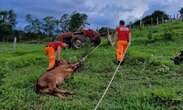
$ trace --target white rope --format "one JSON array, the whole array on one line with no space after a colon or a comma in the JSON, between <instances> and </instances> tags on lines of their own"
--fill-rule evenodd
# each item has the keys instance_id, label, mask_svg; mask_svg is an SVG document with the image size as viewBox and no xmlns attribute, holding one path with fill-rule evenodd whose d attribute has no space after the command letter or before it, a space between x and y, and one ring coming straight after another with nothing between
<instances>
[{"instance_id":1,"label":"white rope","mask_svg":"<svg viewBox=\"0 0 183 110\"><path fill-rule=\"evenodd\" d=\"M111 79L104 92L102 96L95 107L94 110L97 110L102 101L110 87L117 73L122 62L121 60L117 67ZM131 43L129 42L128 46L125 51L124 55L125 55Z\"/></svg>"},{"instance_id":2,"label":"white rope","mask_svg":"<svg viewBox=\"0 0 183 110\"><path fill-rule=\"evenodd\" d=\"M88 56L92 54L95 50L101 46L104 42L101 43L90 52L84 57L82 59L84 62L88 57Z\"/></svg>"}]
</instances>

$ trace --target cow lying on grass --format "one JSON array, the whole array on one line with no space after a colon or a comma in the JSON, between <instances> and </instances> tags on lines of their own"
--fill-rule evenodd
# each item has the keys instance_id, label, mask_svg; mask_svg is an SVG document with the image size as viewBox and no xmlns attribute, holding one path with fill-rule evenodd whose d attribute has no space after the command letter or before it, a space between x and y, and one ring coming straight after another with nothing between
<instances>
[{"instance_id":1,"label":"cow lying on grass","mask_svg":"<svg viewBox=\"0 0 183 110\"><path fill-rule=\"evenodd\" d=\"M44 73L45 74L41 75L37 82L36 87L36 92L39 93L44 93L59 97L59 98L63 99L66 98L67 95L72 95L72 93L62 90L60 90L58 89L59 85L63 84L64 80L70 78L73 73L81 66L81 61L78 62L73 64L70 64L66 61L61 61L61 63L59 64L53 69Z\"/></svg>"},{"instance_id":2,"label":"cow lying on grass","mask_svg":"<svg viewBox=\"0 0 183 110\"><path fill-rule=\"evenodd\" d=\"M183 51L181 51L180 55L179 55L172 59L170 60L173 60L176 65L181 64L179 63L183 62Z\"/></svg>"}]
</instances>

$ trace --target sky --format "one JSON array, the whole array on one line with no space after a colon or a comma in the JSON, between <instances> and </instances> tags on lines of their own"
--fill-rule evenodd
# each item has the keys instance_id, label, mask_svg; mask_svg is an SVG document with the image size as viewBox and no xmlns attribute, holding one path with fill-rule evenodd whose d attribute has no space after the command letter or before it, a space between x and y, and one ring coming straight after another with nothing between
<instances>
[{"instance_id":1,"label":"sky","mask_svg":"<svg viewBox=\"0 0 183 110\"><path fill-rule=\"evenodd\" d=\"M26 24L25 17L28 14L30 14L37 18L41 19L45 17L46 16L53 16L57 18L61 17L64 13L70 13L74 11L75 11L88 14L88 22L91 24L87 27L94 28L98 28L104 26L116 27L120 19L122 19L126 21L127 22L132 22L143 17L144 16L151 14L153 11L157 10L161 10L166 12L167 14L172 15L177 14L181 7L183 7L183 0L1 0L0 3L0 10L6 10L13 9L17 14L17 28L19 29L23 29Z\"/></svg>"}]
</instances>

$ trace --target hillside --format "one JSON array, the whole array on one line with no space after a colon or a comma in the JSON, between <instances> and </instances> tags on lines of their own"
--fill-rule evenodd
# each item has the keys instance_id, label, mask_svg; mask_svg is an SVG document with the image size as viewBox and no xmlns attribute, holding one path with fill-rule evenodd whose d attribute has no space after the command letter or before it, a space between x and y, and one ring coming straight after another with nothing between
<instances>
[{"instance_id":1,"label":"hillside","mask_svg":"<svg viewBox=\"0 0 183 110\"><path fill-rule=\"evenodd\" d=\"M170 59L178 54L183 48L183 22L179 21L174 22L151 27L146 27L139 29L133 29L133 39L131 47L130 47L127 55L127 59L124 65L120 67L119 71L112 85L102 103L100 106L100 110L179 110L183 109L183 65L175 66ZM34 86L38 77L43 74L47 66L47 60L43 50L44 45L40 44L27 44L19 43L17 46L17 51L13 53L12 44L6 43L0 43L0 106L1 110L13 109L18 110L25 110L29 109L38 110L54 110L58 109L63 110L92 110L101 96L113 73L117 65L113 63L115 50L111 46L107 44L106 40L103 40L103 44L87 59L84 65L72 78L65 82L65 83L61 88L67 89L74 92L75 94L67 100L61 100L55 97L44 95L39 95L34 92ZM67 49L63 50L62 58L63 58L73 62L92 49L83 48L79 50Z\"/></svg>"}]
</instances>

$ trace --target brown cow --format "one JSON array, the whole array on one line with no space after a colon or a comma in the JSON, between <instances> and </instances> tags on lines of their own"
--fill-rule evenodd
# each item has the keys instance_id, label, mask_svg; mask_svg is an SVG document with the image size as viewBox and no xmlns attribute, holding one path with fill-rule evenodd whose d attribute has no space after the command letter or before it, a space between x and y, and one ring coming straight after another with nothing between
<instances>
[{"instance_id":1,"label":"brown cow","mask_svg":"<svg viewBox=\"0 0 183 110\"><path fill-rule=\"evenodd\" d=\"M78 62L74 64L69 64L69 63L65 61L61 61L63 62L61 63L52 70L46 72L42 75L40 77L37 82L36 87L36 92L39 93L44 93L56 96L62 99L64 99L66 95L71 95L71 93L66 91L60 90L58 89L59 85L63 84L64 80L70 78L70 77L81 65L81 61Z\"/></svg>"}]
</instances>

